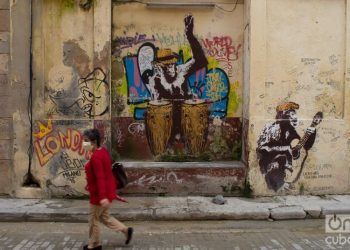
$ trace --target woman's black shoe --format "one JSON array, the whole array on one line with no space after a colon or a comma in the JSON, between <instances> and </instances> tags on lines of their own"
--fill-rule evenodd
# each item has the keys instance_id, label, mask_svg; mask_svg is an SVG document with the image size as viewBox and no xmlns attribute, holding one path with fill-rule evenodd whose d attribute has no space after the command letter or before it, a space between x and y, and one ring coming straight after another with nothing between
<instances>
[{"instance_id":1,"label":"woman's black shoe","mask_svg":"<svg viewBox=\"0 0 350 250\"><path fill-rule=\"evenodd\" d=\"M131 227L129 227L127 231L127 238L125 242L125 243L127 246L130 242L132 238L133 232L133 228Z\"/></svg>"},{"instance_id":2,"label":"woman's black shoe","mask_svg":"<svg viewBox=\"0 0 350 250\"><path fill-rule=\"evenodd\" d=\"M88 245L84 245L83 248L83 250L102 250L102 246L101 245L93 248L88 248Z\"/></svg>"}]
</instances>

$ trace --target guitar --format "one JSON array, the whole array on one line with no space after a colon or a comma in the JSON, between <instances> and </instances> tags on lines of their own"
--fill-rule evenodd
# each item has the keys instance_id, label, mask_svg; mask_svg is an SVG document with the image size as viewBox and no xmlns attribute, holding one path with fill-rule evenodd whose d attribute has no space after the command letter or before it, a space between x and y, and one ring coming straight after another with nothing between
<instances>
[{"instance_id":1,"label":"guitar","mask_svg":"<svg viewBox=\"0 0 350 250\"><path fill-rule=\"evenodd\" d=\"M295 183L299 180L303 170L305 162L307 158L308 154L308 150L304 149L305 144L308 142L310 137L313 133L309 131L306 131L304 135L298 142L294 147L292 141L292 154L294 162L293 167L300 167L300 168L298 172L291 182L291 183ZM321 112L317 112L313 118L312 122L310 126L315 128L320 124L323 119L323 113ZM299 161L296 160L300 158L303 160L299 166Z\"/></svg>"}]
</instances>

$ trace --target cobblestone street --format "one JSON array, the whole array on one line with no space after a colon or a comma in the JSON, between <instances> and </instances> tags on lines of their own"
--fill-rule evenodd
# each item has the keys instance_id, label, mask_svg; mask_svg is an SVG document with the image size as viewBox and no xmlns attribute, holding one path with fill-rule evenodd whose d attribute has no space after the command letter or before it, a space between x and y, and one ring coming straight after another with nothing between
<instances>
[{"instance_id":1,"label":"cobblestone street","mask_svg":"<svg viewBox=\"0 0 350 250\"><path fill-rule=\"evenodd\" d=\"M123 235L114 233L102 226L103 249L148 249L152 250L161 249L188 250L193 249L259 249L263 250L272 249L349 249L350 245L346 242L342 245L329 245L325 242L327 236L335 237L337 235L327 235L324 231L324 220L295 220L291 221L218 221L156 222L151 221L141 222L126 222L126 225L135 227L135 234L130 246L123 246L124 239ZM81 249L86 242L87 224L83 223L35 223L0 223L0 249L12 249L16 250L23 249ZM334 238L328 238L329 243Z\"/></svg>"}]
</instances>

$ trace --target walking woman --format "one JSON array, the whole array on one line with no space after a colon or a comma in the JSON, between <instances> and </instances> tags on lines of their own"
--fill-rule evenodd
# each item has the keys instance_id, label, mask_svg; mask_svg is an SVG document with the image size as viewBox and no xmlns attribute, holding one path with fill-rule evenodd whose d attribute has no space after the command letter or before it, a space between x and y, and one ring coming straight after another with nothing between
<instances>
[{"instance_id":1,"label":"walking woman","mask_svg":"<svg viewBox=\"0 0 350 250\"><path fill-rule=\"evenodd\" d=\"M90 196L89 225L89 236L88 245L84 246L83 250L90 249L100 250L102 249L99 224L100 221L109 228L117 232L121 232L125 234L126 238L125 244L127 245L131 240L133 232L133 228L127 227L122 223L109 214L109 208L113 200L117 198L116 193L116 185L112 170L112 164L110 156L107 150L100 145L101 141L100 132L96 129L88 129L83 132L84 139L83 146L86 150L91 151L90 159L85 166L85 169L87 181L87 186Z\"/></svg>"}]
</instances>

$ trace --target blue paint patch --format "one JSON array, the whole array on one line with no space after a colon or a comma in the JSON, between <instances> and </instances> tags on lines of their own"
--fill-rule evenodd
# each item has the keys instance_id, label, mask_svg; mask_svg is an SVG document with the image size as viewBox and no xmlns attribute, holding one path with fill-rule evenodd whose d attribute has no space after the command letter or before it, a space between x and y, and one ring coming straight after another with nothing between
<instances>
[{"instance_id":1,"label":"blue paint patch","mask_svg":"<svg viewBox=\"0 0 350 250\"><path fill-rule=\"evenodd\" d=\"M137 57L135 56L128 56L123 59L124 65L126 72L127 79L128 93L128 103L130 104L134 104L143 103L150 98L150 94L148 90L142 80L141 77L138 66L137 61Z\"/></svg>"}]
</instances>

